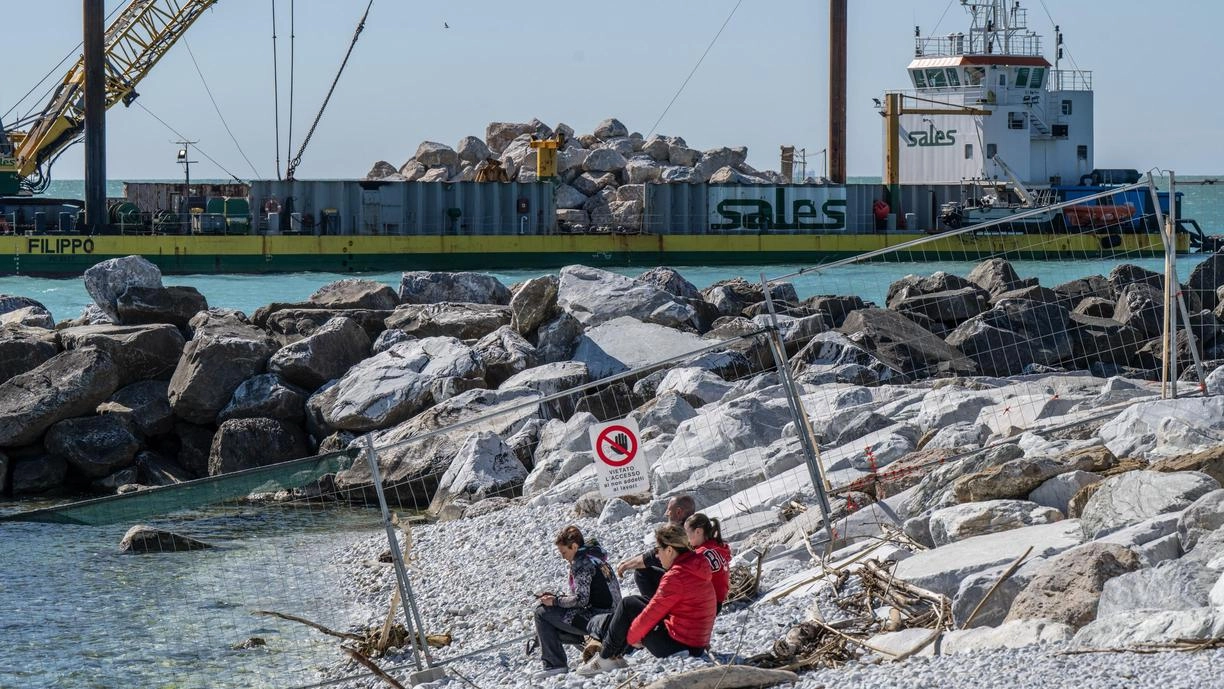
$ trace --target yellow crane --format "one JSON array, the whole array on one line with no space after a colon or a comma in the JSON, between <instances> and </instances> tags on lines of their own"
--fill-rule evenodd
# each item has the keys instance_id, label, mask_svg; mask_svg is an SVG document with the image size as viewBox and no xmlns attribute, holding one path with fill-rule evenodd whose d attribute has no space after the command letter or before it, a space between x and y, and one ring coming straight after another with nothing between
<instances>
[{"instance_id":1,"label":"yellow crane","mask_svg":"<svg viewBox=\"0 0 1224 689\"><path fill-rule=\"evenodd\" d=\"M105 101L107 109L120 101L129 106L138 95L134 88L205 11L215 4L218 0L131 0L115 18L105 32ZM82 135L85 123L84 102L85 63L83 55L65 75L46 106L27 131L0 131L0 195L14 195L23 189L32 192L42 191L49 180L46 167L53 158Z\"/></svg>"}]
</instances>

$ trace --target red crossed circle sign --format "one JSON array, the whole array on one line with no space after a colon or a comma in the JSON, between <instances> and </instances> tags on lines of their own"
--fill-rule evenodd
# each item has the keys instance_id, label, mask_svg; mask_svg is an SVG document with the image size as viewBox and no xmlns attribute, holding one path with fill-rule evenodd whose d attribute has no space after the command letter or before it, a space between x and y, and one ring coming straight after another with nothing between
<instances>
[{"instance_id":1,"label":"red crossed circle sign","mask_svg":"<svg viewBox=\"0 0 1224 689\"><path fill-rule=\"evenodd\" d=\"M623 466L631 462L636 455L638 448L638 440L632 431L624 426L614 425L605 428L598 434L595 445L595 450L599 459L606 464L613 467Z\"/></svg>"}]
</instances>

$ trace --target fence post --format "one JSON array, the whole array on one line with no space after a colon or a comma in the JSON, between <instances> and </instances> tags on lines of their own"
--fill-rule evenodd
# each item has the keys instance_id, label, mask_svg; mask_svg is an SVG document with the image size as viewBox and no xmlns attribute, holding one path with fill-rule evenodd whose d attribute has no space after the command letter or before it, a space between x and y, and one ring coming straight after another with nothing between
<instances>
[{"instance_id":1,"label":"fence post","mask_svg":"<svg viewBox=\"0 0 1224 689\"><path fill-rule=\"evenodd\" d=\"M781 337L777 316L766 276L762 272L761 281L770 320L769 344L793 418L812 484L816 493L818 505L821 511L830 551L833 547L834 537L831 522L831 507L827 492L827 482L818 455L818 448L795 383L790 371L789 362L786 356L784 342Z\"/></svg>"},{"instance_id":2,"label":"fence post","mask_svg":"<svg viewBox=\"0 0 1224 689\"><path fill-rule=\"evenodd\" d=\"M403 559L399 543L384 494L376 449L373 443L373 433L366 435L367 457L389 544L408 631L411 635L414 629L418 640L412 644L414 662L418 671L423 670L422 655L424 655L424 668L430 668L426 637Z\"/></svg>"}]
</instances>

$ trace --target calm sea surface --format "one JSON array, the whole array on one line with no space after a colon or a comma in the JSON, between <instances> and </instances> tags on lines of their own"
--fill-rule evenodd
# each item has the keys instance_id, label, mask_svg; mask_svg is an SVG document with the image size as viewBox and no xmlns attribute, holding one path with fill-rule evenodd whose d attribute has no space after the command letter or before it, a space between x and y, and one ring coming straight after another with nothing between
<instances>
[{"instance_id":1,"label":"calm sea surface","mask_svg":"<svg viewBox=\"0 0 1224 689\"><path fill-rule=\"evenodd\" d=\"M128 525L100 527L0 523L0 687L284 687L305 685L319 679L316 669L339 658L334 640L295 624L250 616L253 609L269 609L302 615L336 629L346 629L350 613L332 594L341 571L327 562L335 546L351 536L374 533L376 517L371 511L351 510L317 513L289 508L263 508L237 513L194 513L164 525L222 546L216 550L168 555L123 556L115 549ZM305 300L318 286L352 275L318 274L167 276L165 284L195 286L213 306L236 308L248 313L269 302ZM963 275L974 265L970 262L855 265L791 278L801 297L817 294L855 294L881 304L888 284L904 274L943 270ZM80 279L0 278L0 294L26 295L44 303L58 320L77 316L89 302ZM1090 274L1108 274L1116 260L1015 262L1018 272L1049 286ZM1185 215L1196 218L1209 233L1224 233L1224 186L1183 186ZM792 273L806 266L746 265L716 268L686 267L680 271L699 288L735 275L755 280ZM55 183L49 194L81 197L82 182ZM230 647L254 635L268 640L265 648L239 652ZM544 271L514 271L494 274L508 285ZM1189 256L1177 260L1183 281L1202 256ZM364 276L398 288L399 272ZM0 513L33 507L0 501ZM1162 270L1160 259L1135 261L1151 270ZM111 183L110 195L122 195L121 184ZM641 267L616 271L635 276Z\"/></svg>"}]
</instances>

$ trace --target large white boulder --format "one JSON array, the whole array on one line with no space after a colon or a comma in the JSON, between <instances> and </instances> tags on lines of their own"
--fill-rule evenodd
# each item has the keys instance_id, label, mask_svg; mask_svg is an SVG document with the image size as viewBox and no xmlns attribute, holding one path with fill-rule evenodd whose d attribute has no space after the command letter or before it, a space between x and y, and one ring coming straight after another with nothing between
<instances>
[{"instance_id":1,"label":"large white boulder","mask_svg":"<svg viewBox=\"0 0 1224 689\"><path fill-rule=\"evenodd\" d=\"M461 511L451 509L457 501L475 502L493 496L512 496L520 489L528 472L510 447L496 434L486 430L469 436L440 480L429 511L444 518L461 516Z\"/></svg>"},{"instance_id":2,"label":"large white boulder","mask_svg":"<svg viewBox=\"0 0 1224 689\"><path fill-rule=\"evenodd\" d=\"M160 270L155 264L140 256L133 255L124 257L104 260L87 269L83 275L85 289L95 303L113 323L121 323L117 308L117 300L129 287L162 288L162 275Z\"/></svg>"},{"instance_id":3,"label":"large white boulder","mask_svg":"<svg viewBox=\"0 0 1224 689\"><path fill-rule=\"evenodd\" d=\"M897 564L895 575L908 582L952 597L956 594L963 580L971 575L990 568L1008 564L1033 547L1032 556L1048 558L1082 543L1082 534L1077 520L1064 520L1054 523L1027 527L969 538L917 554Z\"/></svg>"},{"instance_id":4,"label":"large white boulder","mask_svg":"<svg viewBox=\"0 0 1224 689\"><path fill-rule=\"evenodd\" d=\"M632 317L625 316L608 321L587 330L579 339L571 359L587 364L592 378L597 380L612 375L692 352L707 346L709 342L694 334L675 330L661 325L646 323Z\"/></svg>"},{"instance_id":5,"label":"large white boulder","mask_svg":"<svg viewBox=\"0 0 1224 689\"><path fill-rule=\"evenodd\" d=\"M588 382L590 378L589 370L585 364L579 361L564 361L545 364L528 369L514 375L502 382L499 388L504 389L516 387L524 387L532 389L546 397L580 386ZM568 419L574 412L574 408L581 393L576 393L545 403L545 407L553 418Z\"/></svg>"},{"instance_id":6,"label":"large white boulder","mask_svg":"<svg viewBox=\"0 0 1224 689\"><path fill-rule=\"evenodd\" d=\"M1209 605L1209 592L1221 574L1205 567L1200 563L1179 559L1159 563L1155 566L1120 575L1106 581L1101 594L1097 610L1098 619L1117 615L1128 615L1137 610L1188 610Z\"/></svg>"},{"instance_id":7,"label":"large white boulder","mask_svg":"<svg viewBox=\"0 0 1224 689\"><path fill-rule=\"evenodd\" d=\"M614 319L626 316L671 327L690 326L695 316L695 311L676 297L653 285L596 268L575 265L562 268L558 290L557 306L578 320L583 326L590 328Z\"/></svg>"},{"instance_id":8,"label":"large white boulder","mask_svg":"<svg viewBox=\"0 0 1224 689\"><path fill-rule=\"evenodd\" d=\"M1119 458L1135 457L1149 460L1207 450L1219 446L1219 439L1224 430L1224 395L1203 398L1191 397L1137 403L1127 408L1099 429L1098 434L1108 448Z\"/></svg>"},{"instance_id":9,"label":"large white boulder","mask_svg":"<svg viewBox=\"0 0 1224 689\"><path fill-rule=\"evenodd\" d=\"M669 370L655 391L657 395L673 392L680 395L696 408L719 401L732 386L713 372L701 368L691 367L680 367Z\"/></svg>"},{"instance_id":10,"label":"large white boulder","mask_svg":"<svg viewBox=\"0 0 1224 689\"><path fill-rule=\"evenodd\" d=\"M1103 649L1123 648L1148 643L1168 643L1186 640L1204 640L1224 636L1224 614L1220 614L1218 608L1201 607L1189 610L1133 610L1128 614L1099 618L1079 630L1073 640L1073 645L1080 648Z\"/></svg>"},{"instance_id":11,"label":"large white boulder","mask_svg":"<svg viewBox=\"0 0 1224 689\"><path fill-rule=\"evenodd\" d=\"M1074 470L1053 477L1047 480L1029 494L1028 500L1042 506L1053 508L1065 514L1068 509L1068 505L1072 497L1083 487L1102 480L1101 476L1093 472Z\"/></svg>"},{"instance_id":12,"label":"large white boulder","mask_svg":"<svg viewBox=\"0 0 1224 689\"><path fill-rule=\"evenodd\" d=\"M967 503L936 510L930 517L930 532L936 547L976 536L1007 531L1028 526L1052 523L1061 520L1062 515L1058 510L1019 500L992 500L983 502Z\"/></svg>"},{"instance_id":13,"label":"large white boulder","mask_svg":"<svg viewBox=\"0 0 1224 689\"><path fill-rule=\"evenodd\" d=\"M332 428L361 432L385 428L406 420L425 408L432 400L432 384L441 378L479 379L484 377L484 364L473 350L454 338L436 337L400 343L353 366L331 387L317 394L324 419Z\"/></svg>"},{"instance_id":14,"label":"large white boulder","mask_svg":"<svg viewBox=\"0 0 1224 689\"><path fill-rule=\"evenodd\" d=\"M982 627L966 630L952 631L944 634L941 643L941 654L952 655L1004 648L1020 648L1037 644L1058 643L1068 641L1074 636L1075 630L1067 624L1045 620L1014 620L995 627Z\"/></svg>"},{"instance_id":15,"label":"large white boulder","mask_svg":"<svg viewBox=\"0 0 1224 689\"><path fill-rule=\"evenodd\" d=\"M1131 471L1105 480L1088 501L1081 512L1081 520L1085 537L1093 539L1161 514L1180 511L1205 494L1220 488L1219 483L1205 474L1197 472L1182 472L1166 473L1151 471Z\"/></svg>"}]
</instances>

